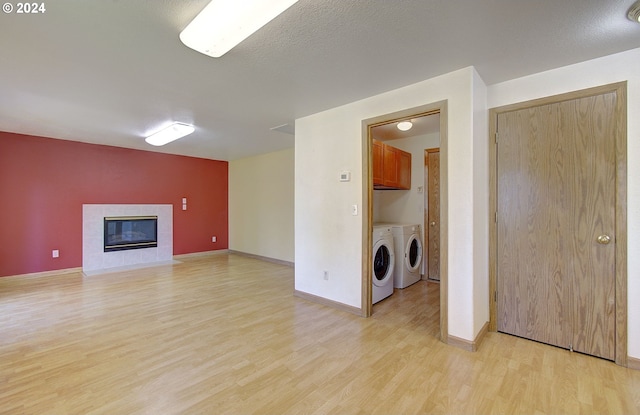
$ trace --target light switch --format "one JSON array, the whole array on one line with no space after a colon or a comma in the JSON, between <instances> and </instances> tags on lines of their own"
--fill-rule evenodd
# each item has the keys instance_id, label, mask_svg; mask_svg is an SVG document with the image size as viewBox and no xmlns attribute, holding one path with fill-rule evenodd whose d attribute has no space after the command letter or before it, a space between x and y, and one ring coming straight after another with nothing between
<instances>
[{"instance_id":1,"label":"light switch","mask_svg":"<svg viewBox=\"0 0 640 415\"><path fill-rule=\"evenodd\" d=\"M353 216L357 216L358 214L358 206L359 205L356 204L352 205L352 210L351 208L352 214Z\"/></svg>"},{"instance_id":2,"label":"light switch","mask_svg":"<svg viewBox=\"0 0 640 415\"><path fill-rule=\"evenodd\" d=\"M185 204L187 203L187 198L182 198L182 203Z\"/></svg>"}]
</instances>

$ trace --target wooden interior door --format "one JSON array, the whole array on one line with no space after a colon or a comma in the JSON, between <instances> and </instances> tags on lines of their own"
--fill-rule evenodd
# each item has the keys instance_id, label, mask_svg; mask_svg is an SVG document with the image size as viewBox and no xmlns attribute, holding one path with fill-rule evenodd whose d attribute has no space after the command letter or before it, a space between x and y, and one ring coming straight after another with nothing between
<instances>
[{"instance_id":1,"label":"wooden interior door","mask_svg":"<svg viewBox=\"0 0 640 415\"><path fill-rule=\"evenodd\" d=\"M615 356L615 249L616 165L615 120L616 94L611 92L501 113L497 119L497 324L500 331L612 360Z\"/></svg>"},{"instance_id":2,"label":"wooden interior door","mask_svg":"<svg viewBox=\"0 0 640 415\"><path fill-rule=\"evenodd\" d=\"M440 169L439 149L427 149L425 152L425 160L427 175L426 181L427 185L427 221L426 232L427 242L426 246L427 252L427 275L429 279L439 281L440 279L440 184L439 167Z\"/></svg>"}]
</instances>

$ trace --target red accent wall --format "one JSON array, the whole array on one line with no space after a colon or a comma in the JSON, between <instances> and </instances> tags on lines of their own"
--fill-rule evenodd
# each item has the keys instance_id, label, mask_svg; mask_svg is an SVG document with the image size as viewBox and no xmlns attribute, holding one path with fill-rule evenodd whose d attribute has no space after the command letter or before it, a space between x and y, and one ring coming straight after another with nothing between
<instances>
[{"instance_id":1,"label":"red accent wall","mask_svg":"<svg viewBox=\"0 0 640 415\"><path fill-rule=\"evenodd\" d=\"M173 204L174 255L228 248L228 162L136 150L0 132L0 276L5 276L78 267L82 267L82 204ZM187 197L188 210L182 211L182 197ZM60 251L59 259L51 258L54 248ZM217 243L211 243L211 236L217 236Z\"/></svg>"}]
</instances>

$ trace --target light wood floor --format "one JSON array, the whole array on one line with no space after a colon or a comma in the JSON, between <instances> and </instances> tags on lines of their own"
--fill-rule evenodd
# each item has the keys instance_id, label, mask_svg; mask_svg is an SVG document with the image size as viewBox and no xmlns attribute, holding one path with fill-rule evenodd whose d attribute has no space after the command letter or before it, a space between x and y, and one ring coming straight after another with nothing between
<instances>
[{"instance_id":1,"label":"light wood floor","mask_svg":"<svg viewBox=\"0 0 640 415\"><path fill-rule=\"evenodd\" d=\"M621 414L640 413L640 372L618 367L614 363L501 334L489 333L476 354L438 342L438 284L420 282L375 305L373 318L366 319L293 297L293 268L239 256L222 254L183 260L180 264L84 278L78 273L48 277L0 277L0 414L311 414L518 413L606 413Z\"/></svg>"}]
</instances>

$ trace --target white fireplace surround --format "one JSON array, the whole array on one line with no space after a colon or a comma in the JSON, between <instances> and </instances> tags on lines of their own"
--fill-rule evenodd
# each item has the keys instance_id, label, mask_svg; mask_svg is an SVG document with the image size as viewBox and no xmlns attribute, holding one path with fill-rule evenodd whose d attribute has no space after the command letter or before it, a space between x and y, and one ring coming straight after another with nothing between
<instances>
[{"instance_id":1,"label":"white fireplace surround","mask_svg":"<svg viewBox=\"0 0 640 415\"><path fill-rule=\"evenodd\" d=\"M173 257L173 204L146 204L142 205L130 204L83 204L83 249L82 253L83 263L82 267L85 275L92 275L136 267L158 265L166 263L172 263ZM119 251L104 252L104 218L116 216L158 216L157 238L158 242L158 247Z\"/></svg>"}]
</instances>

